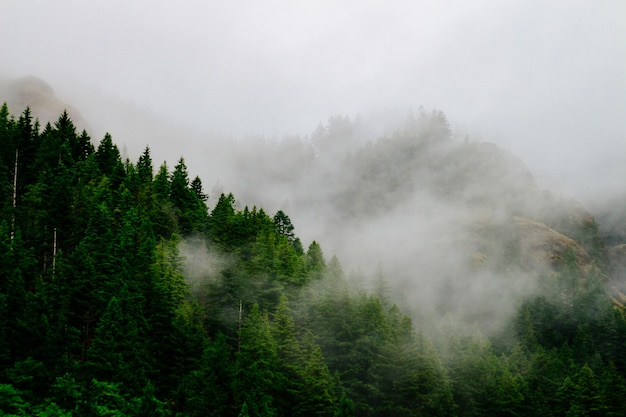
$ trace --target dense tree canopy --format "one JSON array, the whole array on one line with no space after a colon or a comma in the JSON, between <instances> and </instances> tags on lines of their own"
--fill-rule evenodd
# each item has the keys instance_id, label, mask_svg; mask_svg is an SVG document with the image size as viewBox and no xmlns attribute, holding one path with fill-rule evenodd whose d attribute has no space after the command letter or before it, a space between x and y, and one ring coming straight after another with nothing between
<instances>
[{"instance_id":1,"label":"dense tree canopy","mask_svg":"<svg viewBox=\"0 0 626 417\"><path fill-rule=\"evenodd\" d=\"M626 321L605 294L601 275L582 274L571 254L563 253L565 267L549 274L539 295L523 300L507 328L488 335L463 323L436 320L413 306L399 307L390 300L383 271L378 271L373 292L347 279L337 258L326 261L320 242L312 241L304 250L289 216L280 209L272 218L259 208L239 207L233 194L211 195L213 209L209 212L200 178L191 179L182 157L171 172L165 162L155 172L148 146L136 162L124 161L108 133L95 147L86 132L77 132L66 112L42 129L27 110L16 120L3 105L0 118L0 414L52 416L88 415L203 416L354 416L624 415ZM179 243L192 238L225 260L191 287L187 281ZM434 112L428 138L450 134L443 112ZM602 243L588 238L584 243L601 259ZM346 126L337 118L325 140ZM593 229L580 240L598 234ZM415 147L398 152L419 152ZM385 176L383 170L370 175Z\"/></svg>"}]
</instances>

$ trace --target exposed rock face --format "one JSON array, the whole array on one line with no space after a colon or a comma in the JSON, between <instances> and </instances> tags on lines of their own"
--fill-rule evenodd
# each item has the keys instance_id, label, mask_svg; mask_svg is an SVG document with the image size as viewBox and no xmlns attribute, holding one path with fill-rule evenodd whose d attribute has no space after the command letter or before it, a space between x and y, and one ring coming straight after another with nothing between
<instances>
[{"instance_id":1,"label":"exposed rock face","mask_svg":"<svg viewBox=\"0 0 626 417\"><path fill-rule=\"evenodd\" d=\"M469 239L464 242L465 247L473 246L475 250L471 255L471 263L474 268L491 268L509 270L516 267L534 275L546 272L561 271L567 263L573 261L583 277L598 271L598 267L593 257L575 240L541 222L518 216L513 216L506 219L483 218L474 223L470 229Z\"/></svg>"},{"instance_id":2,"label":"exposed rock face","mask_svg":"<svg viewBox=\"0 0 626 417\"><path fill-rule=\"evenodd\" d=\"M562 268L566 259L568 250L573 256L576 264L581 272L586 275L596 267L592 258L578 242L558 232L544 224L522 217L512 217L519 235L521 262L532 270L539 270L547 268L558 270Z\"/></svg>"},{"instance_id":3,"label":"exposed rock face","mask_svg":"<svg viewBox=\"0 0 626 417\"><path fill-rule=\"evenodd\" d=\"M78 111L78 110L57 98L53 89L44 81L34 76L26 76L18 79L0 82L0 104L6 102L11 113L15 115L21 114L27 106L30 107L31 115L35 118L39 119L40 123L44 125L49 122L54 123L65 109L79 131L84 129L88 130L88 126Z\"/></svg>"}]
</instances>

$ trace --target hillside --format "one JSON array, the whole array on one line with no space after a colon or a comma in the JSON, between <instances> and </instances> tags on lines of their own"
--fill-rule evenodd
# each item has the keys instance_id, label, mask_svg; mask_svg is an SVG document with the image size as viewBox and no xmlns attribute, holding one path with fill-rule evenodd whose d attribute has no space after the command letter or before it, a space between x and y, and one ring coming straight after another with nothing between
<instances>
[{"instance_id":1,"label":"hillside","mask_svg":"<svg viewBox=\"0 0 626 417\"><path fill-rule=\"evenodd\" d=\"M0 111L0 274L0 411L10 415L269 416L273 415L368 416L449 416L565 414L579 413L624 414L626 363L621 351L626 339L626 326L618 300L609 298L620 252L607 249L598 225L581 205L540 188L522 161L496 145L452 139L445 115L440 110L409 117L404 126L377 139L365 141L367 126L337 117L303 141L260 142L252 154L241 147L224 150L223 159L238 161L225 176L242 194L206 192L203 179L190 175L185 159L156 166L149 147L135 160L125 159L108 133L95 145L86 132L79 132L67 111L45 126L35 124L28 110L14 118L5 104Z\"/></svg>"},{"instance_id":2,"label":"hillside","mask_svg":"<svg viewBox=\"0 0 626 417\"><path fill-rule=\"evenodd\" d=\"M31 115L39 120L40 124L54 123L63 111L67 111L73 122L79 130L90 129L78 110L69 104L58 98L51 86L43 80L34 76L30 75L19 78L4 80L0 80L0 96L2 102L6 102L14 114L21 114L28 106L31 110Z\"/></svg>"},{"instance_id":3,"label":"hillside","mask_svg":"<svg viewBox=\"0 0 626 417\"><path fill-rule=\"evenodd\" d=\"M533 175L519 158L493 144L452 138L444 113L437 111L407 117L401 127L375 140L367 140L367 121L332 118L297 148L291 140L266 145L249 154L241 152L238 167L249 167L231 174L231 183L249 185L238 189L238 196L247 202L286 203L294 220L316 231L314 235L349 267L369 271L381 268L390 281L394 292L401 295L405 303L428 309L444 304L449 308L450 295L441 290L443 284L461 289L474 281L476 289L466 302L490 311L486 314L503 318L512 312L499 310L503 304L511 307L519 296L535 290L534 284L540 274L561 270L563 248L573 248L584 270L608 274L608 254L594 218L580 203L539 187ZM489 302L496 294L510 301L495 305ZM501 278L503 272L514 277L519 286ZM282 200L271 197L276 190L281 190ZM262 164L257 155L264 155ZM477 261L481 268L473 268Z\"/></svg>"}]
</instances>

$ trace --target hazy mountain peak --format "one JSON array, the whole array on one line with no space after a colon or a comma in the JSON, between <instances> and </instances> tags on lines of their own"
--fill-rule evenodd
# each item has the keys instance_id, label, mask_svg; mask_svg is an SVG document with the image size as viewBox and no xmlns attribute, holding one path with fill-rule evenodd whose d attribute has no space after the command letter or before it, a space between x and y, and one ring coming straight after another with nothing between
<instances>
[{"instance_id":1,"label":"hazy mountain peak","mask_svg":"<svg viewBox=\"0 0 626 417\"><path fill-rule=\"evenodd\" d=\"M26 102L40 100L44 99L48 96L55 96L53 88L46 82L42 79L32 75L28 75L23 77L15 79L12 83L11 88L17 99L22 100Z\"/></svg>"},{"instance_id":2,"label":"hazy mountain peak","mask_svg":"<svg viewBox=\"0 0 626 417\"><path fill-rule=\"evenodd\" d=\"M0 102L6 102L10 110L14 114L19 114L23 112L26 107L30 107L32 116L38 119L42 125L48 122L52 123L56 121L61 113L66 110L79 130L85 129L89 130L89 126L83 118L78 110L57 97L52 87L44 80L31 74L20 78L0 81Z\"/></svg>"}]
</instances>

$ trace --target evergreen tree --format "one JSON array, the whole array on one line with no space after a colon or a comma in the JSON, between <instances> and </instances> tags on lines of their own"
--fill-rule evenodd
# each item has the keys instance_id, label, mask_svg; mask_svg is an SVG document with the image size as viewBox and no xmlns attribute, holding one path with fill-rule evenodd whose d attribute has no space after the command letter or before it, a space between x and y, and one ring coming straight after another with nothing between
<instances>
[{"instance_id":1,"label":"evergreen tree","mask_svg":"<svg viewBox=\"0 0 626 417\"><path fill-rule=\"evenodd\" d=\"M276 399L275 395L283 392L284 382L283 376L279 372L279 359L277 355L276 342L272 334L271 326L268 315L259 310L258 305L254 305L243 324L240 335L240 342L236 356L236 388L241 404L245 403L250 416L271 416L278 415L275 406Z\"/></svg>"},{"instance_id":2,"label":"evergreen tree","mask_svg":"<svg viewBox=\"0 0 626 417\"><path fill-rule=\"evenodd\" d=\"M605 369L603 374L601 377L599 386L602 392L602 399L603 397L605 407L604 412L606 416L618 416L625 415L626 411L626 404L623 400L626 396L626 382L623 376L618 373L615 366L611 361Z\"/></svg>"},{"instance_id":3,"label":"evergreen tree","mask_svg":"<svg viewBox=\"0 0 626 417\"><path fill-rule=\"evenodd\" d=\"M143 333L140 328L143 317L139 317L132 313L133 308L124 301L116 297L112 297L105 312L102 316L96 329L93 343L87 354L86 367L90 375L101 381L108 381L123 384L124 391L133 396L140 395L146 383L146 372L150 372L148 356L143 341ZM128 300L128 296L124 288L120 295Z\"/></svg>"},{"instance_id":4,"label":"evergreen tree","mask_svg":"<svg viewBox=\"0 0 626 417\"><path fill-rule=\"evenodd\" d=\"M234 383L233 354L231 348L223 334L218 334L212 341L208 342L204 350L198 369L192 371L184 380L179 390L181 413L188 416L227 416L231 414L230 408L234 399L233 387Z\"/></svg>"},{"instance_id":5,"label":"evergreen tree","mask_svg":"<svg viewBox=\"0 0 626 417\"><path fill-rule=\"evenodd\" d=\"M306 269L309 274L314 278L320 279L322 273L326 272L326 266L324 256L320 245L314 240L309 246L306 255Z\"/></svg>"},{"instance_id":6,"label":"evergreen tree","mask_svg":"<svg viewBox=\"0 0 626 417\"><path fill-rule=\"evenodd\" d=\"M232 194L225 195L221 194L217 203L211 213L208 232L211 239L221 247L227 250L235 245L234 236L230 232L235 219L235 200Z\"/></svg>"},{"instance_id":7,"label":"evergreen tree","mask_svg":"<svg viewBox=\"0 0 626 417\"><path fill-rule=\"evenodd\" d=\"M140 180L142 184L151 184L153 179L154 174L153 170L152 159L150 153L150 149L147 145L141 156L140 156L136 166L138 175Z\"/></svg>"},{"instance_id":8,"label":"evergreen tree","mask_svg":"<svg viewBox=\"0 0 626 417\"><path fill-rule=\"evenodd\" d=\"M296 406L292 408L294 416L308 416L312 415L325 416L334 416L342 412L341 407L341 401L345 397L339 380L332 375L326 363L325 358L319 345L313 343L311 334L305 338L304 349L303 367L300 371L300 385L299 400Z\"/></svg>"},{"instance_id":9,"label":"evergreen tree","mask_svg":"<svg viewBox=\"0 0 626 417\"><path fill-rule=\"evenodd\" d=\"M169 200L171 188L170 179L169 181L170 173L169 175L167 164L164 162L160 167L155 177L153 186L156 197L159 202L165 202Z\"/></svg>"},{"instance_id":10,"label":"evergreen tree","mask_svg":"<svg viewBox=\"0 0 626 417\"><path fill-rule=\"evenodd\" d=\"M195 184L200 190L194 190L190 187L186 165L183 158L181 157L172 174L169 188L170 194L169 198L174 208L180 230L183 235L187 235L193 232L200 232L204 231L207 218L207 209L202 199L197 193L203 195L201 191L201 185Z\"/></svg>"},{"instance_id":11,"label":"evergreen tree","mask_svg":"<svg viewBox=\"0 0 626 417\"><path fill-rule=\"evenodd\" d=\"M600 388L598 381L589 365L585 364L581 369L576 379L574 390L575 394L572 399L572 408L569 409L571 414L575 410L578 415L595 416L604 416L606 407Z\"/></svg>"},{"instance_id":12,"label":"evergreen tree","mask_svg":"<svg viewBox=\"0 0 626 417\"><path fill-rule=\"evenodd\" d=\"M192 180L191 185L191 189L194 193L197 199L204 202L208 199L208 195L204 193L201 179L197 176Z\"/></svg>"},{"instance_id":13,"label":"evergreen tree","mask_svg":"<svg viewBox=\"0 0 626 417\"><path fill-rule=\"evenodd\" d=\"M84 129L80 135L71 135L69 142L71 153L72 159L77 163L85 160L91 155L95 152L94 146L91 142L91 139Z\"/></svg>"},{"instance_id":14,"label":"evergreen tree","mask_svg":"<svg viewBox=\"0 0 626 417\"><path fill-rule=\"evenodd\" d=\"M123 170L121 167L122 163L119 150L113 142L111 135L107 133L99 144L95 155L98 166L101 172L109 178L111 178L115 183L122 178L116 178L115 175L120 175Z\"/></svg>"},{"instance_id":15,"label":"evergreen tree","mask_svg":"<svg viewBox=\"0 0 626 417\"><path fill-rule=\"evenodd\" d=\"M280 235L285 237L292 245L295 240L295 236L293 231L294 227L289 217L280 209L276 214L273 219L274 223L276 229Z\"/></svg>"},{"instance_id":16,"label":"evergreen tree","mask_svg":"<svg viewBox=\"0 0 626 417\"><path fill-rule=\"evenodd\" d=\"M0 411L3 415L12 416L23 416L29 414L30 404L22 398L22 393L9 384L0 384Z\"/></svg>"}]
</instances>

